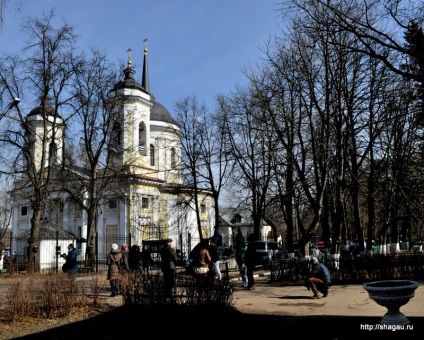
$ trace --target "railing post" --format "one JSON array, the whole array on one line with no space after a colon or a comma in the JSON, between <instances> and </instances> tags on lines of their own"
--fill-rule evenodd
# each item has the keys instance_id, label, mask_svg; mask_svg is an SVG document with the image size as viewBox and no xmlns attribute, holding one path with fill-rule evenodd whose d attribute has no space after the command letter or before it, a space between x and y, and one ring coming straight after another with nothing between
<instances>
[{"instance_id":1,"label":"railing post","mask_svg":"<svg viewBox=\"0 0 424 340\"><path fill-rule=\"evenodd\" d=\"M55 268L56 266L55 270L57 274L58 272L58 267L59 265L58 260L60 255L58 254L59 244L59 233L57 230L56 235L56 239L55 256Z\"/></svg>"},{"instance_id":2,"label":"railing post","mask_svg":"<svg viewBox=\"0 0 424 340\"><path fill-rule=\"evenodd\" d=\"M98 234L96 231L95 236L95 270L97 274L98 272L98 264L99 258L98 260L99 255L98 248Z\"/></svg>"}]
</instances>

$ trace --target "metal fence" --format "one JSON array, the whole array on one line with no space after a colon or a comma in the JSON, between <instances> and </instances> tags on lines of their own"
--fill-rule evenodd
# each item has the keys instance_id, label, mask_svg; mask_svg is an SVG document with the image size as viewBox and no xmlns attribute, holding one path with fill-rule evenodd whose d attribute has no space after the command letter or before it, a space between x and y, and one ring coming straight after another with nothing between
<instances>
[{"instance_id":1,"label":"metal fence","mask_svg":"<svg viewBox=\"0 0 424 340\"><path fill-rule=\"evenodd\" d=\"M419 280L424 279L424 255L421 253L401 253L387 255L377 254L370 256L341 256L337 261L329 255L323 254L320 259L330 270L334 282L342 283L345 282L356 283L379 280L402 279L408 279ZM289 258L271 261L270 265L271 275L271 280L276 281L293 281L304 280L309 267L309 262L298 258Z\"/></svg>"},{"instance_id":2,"label":"metal fence","mask_svg":"<svg viewBox=\"0 0 424 340\"><path fill-rule=\"evenodd\" d=\"M86 267L85 262L87 243L85 239L63 237L58 234L39 238L39 246L37 250L29 249L27 240L11 237L10 243L2 255L2 261L0 270L17 271L26 271L30 265L42 272L57 272L61 271L62 266L65 261L61 254L67 253L67 246L72 243L77 250L78 255L77 259L80 272L99 271L107 270L106 260L111 248L112 244L116 244L120 247L125 244L130 248L135 245L131 234L126 236L114 237L107 236L103 237L96 236L94 240L94 267ZM143 244L136 244L141 248L145 243L150 249L154 263L154 266L159 264L160 260L159 250L165 244L165 240L149 240L143 242ZM36 253L36 263L29 265L30 253L31 251ZM185 254L177 249L177 254L180 259L180 264L185 263Z\"/></svg>"},{"instance_id":3,"label":"metal fence","mask_svg":"<svg viewBox=\"0 0 424 340\"><path fill-rule=\"evenodd\" d=\"M330 268L334 282L362 282L372 280L395 279L410 279L419 280L424 279L424 256L422 252L402 252L402 253L382 255L383 254L341 256L336 262L330 254L321 253L320 260ZM39 247L36 251L36 261L33 268L43 272L60 272L65 259L59 255L67 252L68 244L73 243L77 249L79 269L80 272L97 272L107 270L106 259L114 242L120 247L125 244L131 248L134 244L131 234L119 237L95 237L94 244L94 267L85 267L86 247L86 239L71 239L67 237L62 237L58 234L40 238ZM0 270L15 271L28 271L30 250L26 239L11 238L10 244L1 256ZM271 280L276 281L286 280L290 281L303 280L308 269L308 262L298 258L287 258L270 261ZM156 267L160 266L160 257L159 252L165 241L161 240L150 240L142 242L149 247ZM179 265L184 266L186 258L185 254L177 249L180 261ZM137 245L141 247L142 243Z\"/></svg>"}]
</instances>

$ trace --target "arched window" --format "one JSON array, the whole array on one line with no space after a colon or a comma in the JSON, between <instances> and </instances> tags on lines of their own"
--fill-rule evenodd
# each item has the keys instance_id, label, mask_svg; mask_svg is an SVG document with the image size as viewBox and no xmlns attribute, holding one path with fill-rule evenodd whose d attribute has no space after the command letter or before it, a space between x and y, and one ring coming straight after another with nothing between
<instances>
[{"instance_id":1,"label":"arched window","mask_svg":"<svg viewBox=\"0 0 424 340\"><path fill-rule=\"evenodd\" d=\"M155 166L155 149L154 145L151 144L150 147L150 166Z\"/></svg>"},{"instance_id":2,"label":"arched window","mask_svg":"<svg viewBox=\"0 0 424 340\"><path fill-rule=\"evenodd\" d=\"M139 144L138 142L139 148L139 153L145 155L146 153L145 144L146 146L146 131L144 122L141 122L139 125Z\"/></svg>"},{"instance_id":3,"label":"arched window","mask_svg":"<svg viewBox=\"0 0 424 340\"><path fill-rule=\"evenodd\" d=\"M171 169L176 169L176 153L175 148L171 148Z\"/></svg>"},{"instance_id":4,"label":"arched window","mask_svg":"<svg viewBox=\"0 0 424 340\"><path fill-rule=\"evenodd\" d=\"M111 133L110 146L114 148L116 152L119 152L120 148L121 140L121 128L119 123L117 122L116 121L113 125L112 131Z\"/></svg>"},{"instance_id":5,"label":"arched window","mask_svg":"<svg viewBox=\"0 0 424 340\"><path fill-rule=\"evenodd\" d=\"M50 151L49 149L50 155L50 161L52 165L54 164L58 164L58 151L57 144L53 142L50 145Z\"/></svg>"}]
</instances>

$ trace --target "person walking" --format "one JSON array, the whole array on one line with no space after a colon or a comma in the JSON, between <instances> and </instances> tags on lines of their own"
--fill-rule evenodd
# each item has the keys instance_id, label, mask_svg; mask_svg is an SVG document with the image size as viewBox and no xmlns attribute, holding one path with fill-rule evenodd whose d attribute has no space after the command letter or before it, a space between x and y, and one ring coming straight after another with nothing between
<instances>
[{"instance_id":1,"label":"person walking","mask_svg":"<svg viewBox=\"0 0 424 340\"><path fill-rule=\"evenodd\" d=\"M220 258L217 246L218 238L217 236L214 236L210 238L209 248L208 249L211 259L211 269L210 273L212 282L214 281L214 277L216 276L218 280L218 282L221 282L222 276L220 268Z\"/></svg>"},{"instance_id":2,"label":"person walking","mask_svg":"<svg viewBox=\"0 0 424 340\"><path fill-rule=\"evenodd\" d=\"M118 282L120 270L120 265L122 258L122 253L119 249L118 244L112 244L111 250L107 258L107 263L108 267L107 278L110 281L111 295L113 297L117 296L119 292L119 287Z\"/></svg>"},{"instance_id":3,"label":"person walking","mask_svg":"<svg viewBox=\"0 0 424 340\"><path fill-rule=\"evenodd\" d=\"M78 270L77 255L77 251L73 244L69 244L68 247L68 253L66 254L62 254L62 256L65 260L65 264L62 266L62 270L68 274L69 278L73 281L75 281L77 276Z\"/></svg>"},{"instance_id":4,"label":"person walking","mask_svg":"<svg viewBox=\"0 0 424 340\"><path fill-rule=\"evenodd\" d=\"M209 271L209 266L212 262L210 254L208 249L209 247L209 243L208 239L204 239L197 244L193 249L191 253L191 257L193 261L193 275L198 278L207 278Z\"/></svg>"},{"instance_id":5,"label":"person walking","mask_svg":"<svg viewBox=\"0 0 424 340\"><path fill-rule=\"evenodd\" d=\"M142 252L141 250L141 255L142 269L143 279L148 281L150 278L150 269L153 262L152 258L151 253L147 245L143 245Z\"/></svg>"},{"instance_id":6,"label":"person walking","mask_svg":"<svg viewBox=\"0 0 424 340\"><path fill-rule=\"evenodd\" d=\"M309 272L306 277L305 284L309 291L310 288L314 294L311 298L314 299L319 299L322 297L327 297L330 288L332 283L332 280L330 272L326 266L322 263L320 263L316 257L311 257L310 262L312 266ZM322 296L318 293L322 293Z\"/></svg>"},{"instance_id":7,"label":"person walking","mask_svg":"<svg viewBox=\"0 0 424 340\"><path fill-rule=\"evenodd\" d=\"M254 273L256 262L256 254L255 249L252 245L252 242L254 238L253 235L249 235L247 239L248 242L246 247L245 258L244 260L245 262L247 273L247 280L248 282L247 289L251 290L255 289L254 283Z\"/></svg>"},{"instance_id":8,"label":"person walking","mask_svg":"<svg viewBox=\"0 0 424 340\"><path fill-rule=\"evenodd\" d=\"M121 248L121 252L122 256L120 264L120 271L123 273L128 272L130 268L129 265L129 248L127 244L122 244Z\"/></svg>"},{"instance_id":9,"label":"person walking","mask_svg":"<svg viewBox=\"0 0 424 340\"><path fill-rule=\"evenodd\" d=\"M136 272L140 274L142 274L142 273L141 253L139 245L134 244L130 247L129 251L129 255L128 262L130 271Z\"/></svg>"},{"instance_id":10,"label":"person walking","mask_svg":"<svg viewBox=\"0 0 424 340\"><path fill-rule=\"evenodd\" d=\"M161 248L160 252L162 269L163 275L163 290L165 297L172 297L172 291L174 287L175 283L176 265L178 258L175 251L172 247L172 239L168 238L165 245Z\"/></svg>"},{"instance_id":11,"label":"person walking","mask_svg":"<svg viewBox=\"0 0 424 340\"><path fill-rule=\"evenodd\" d=\"M247 269L245 263L245 257L246 243L240 229L239 228L236 236L235 247L235 257L236 261L242 281L242 286L243 288L247 288L248 284L247 273Z\"/></svg>"},{"instance_id":12,"label":"person walking","mask_svg":"<svg viewBox=\"0 0 424 340\"><path fill-rule=\"evenodd\" d=\"M204 239L199 242L193 249L191 253L191 257L193 261L192 273L195 280L197 291L197 299L199 303L202 301L205 292L207 292L210 284L209 275L210 271L209 266L211 265L212 261L208 248L209 248L209 239Z\"/></svg>"}]
</instances>

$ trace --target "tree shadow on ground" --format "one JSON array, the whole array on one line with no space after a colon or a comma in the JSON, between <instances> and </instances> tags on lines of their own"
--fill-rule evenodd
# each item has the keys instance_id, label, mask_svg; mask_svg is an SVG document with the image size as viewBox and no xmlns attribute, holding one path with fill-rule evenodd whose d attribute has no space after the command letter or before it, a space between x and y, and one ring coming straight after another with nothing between
<instances>
[{"instance_id":1,"label":"tree shadow on ground","mask_svg":"<svg viewBox=\"0 0 424 340\"><path fill-rule=\"evenodd\" d=\"M409 317L413 331L404 326L404 330L391 330L392 326L382 326L390 329L382 330L368 330L363 328L379 325L380 317L312 316L287 316L248 314L243 314L231 307L212 306L151 305L153 306L123 306L98 316L78 322L51 329L35 334L23 337L19 339L106 339L128 337L132 334L137 337L146 336L156 339L216 339L225 340L261 338L274 339L289 337L297 339L332 340L373 339L399 339L418 335L422 336L424 328L424 317Z\"/></svg>"}]
</instances>

